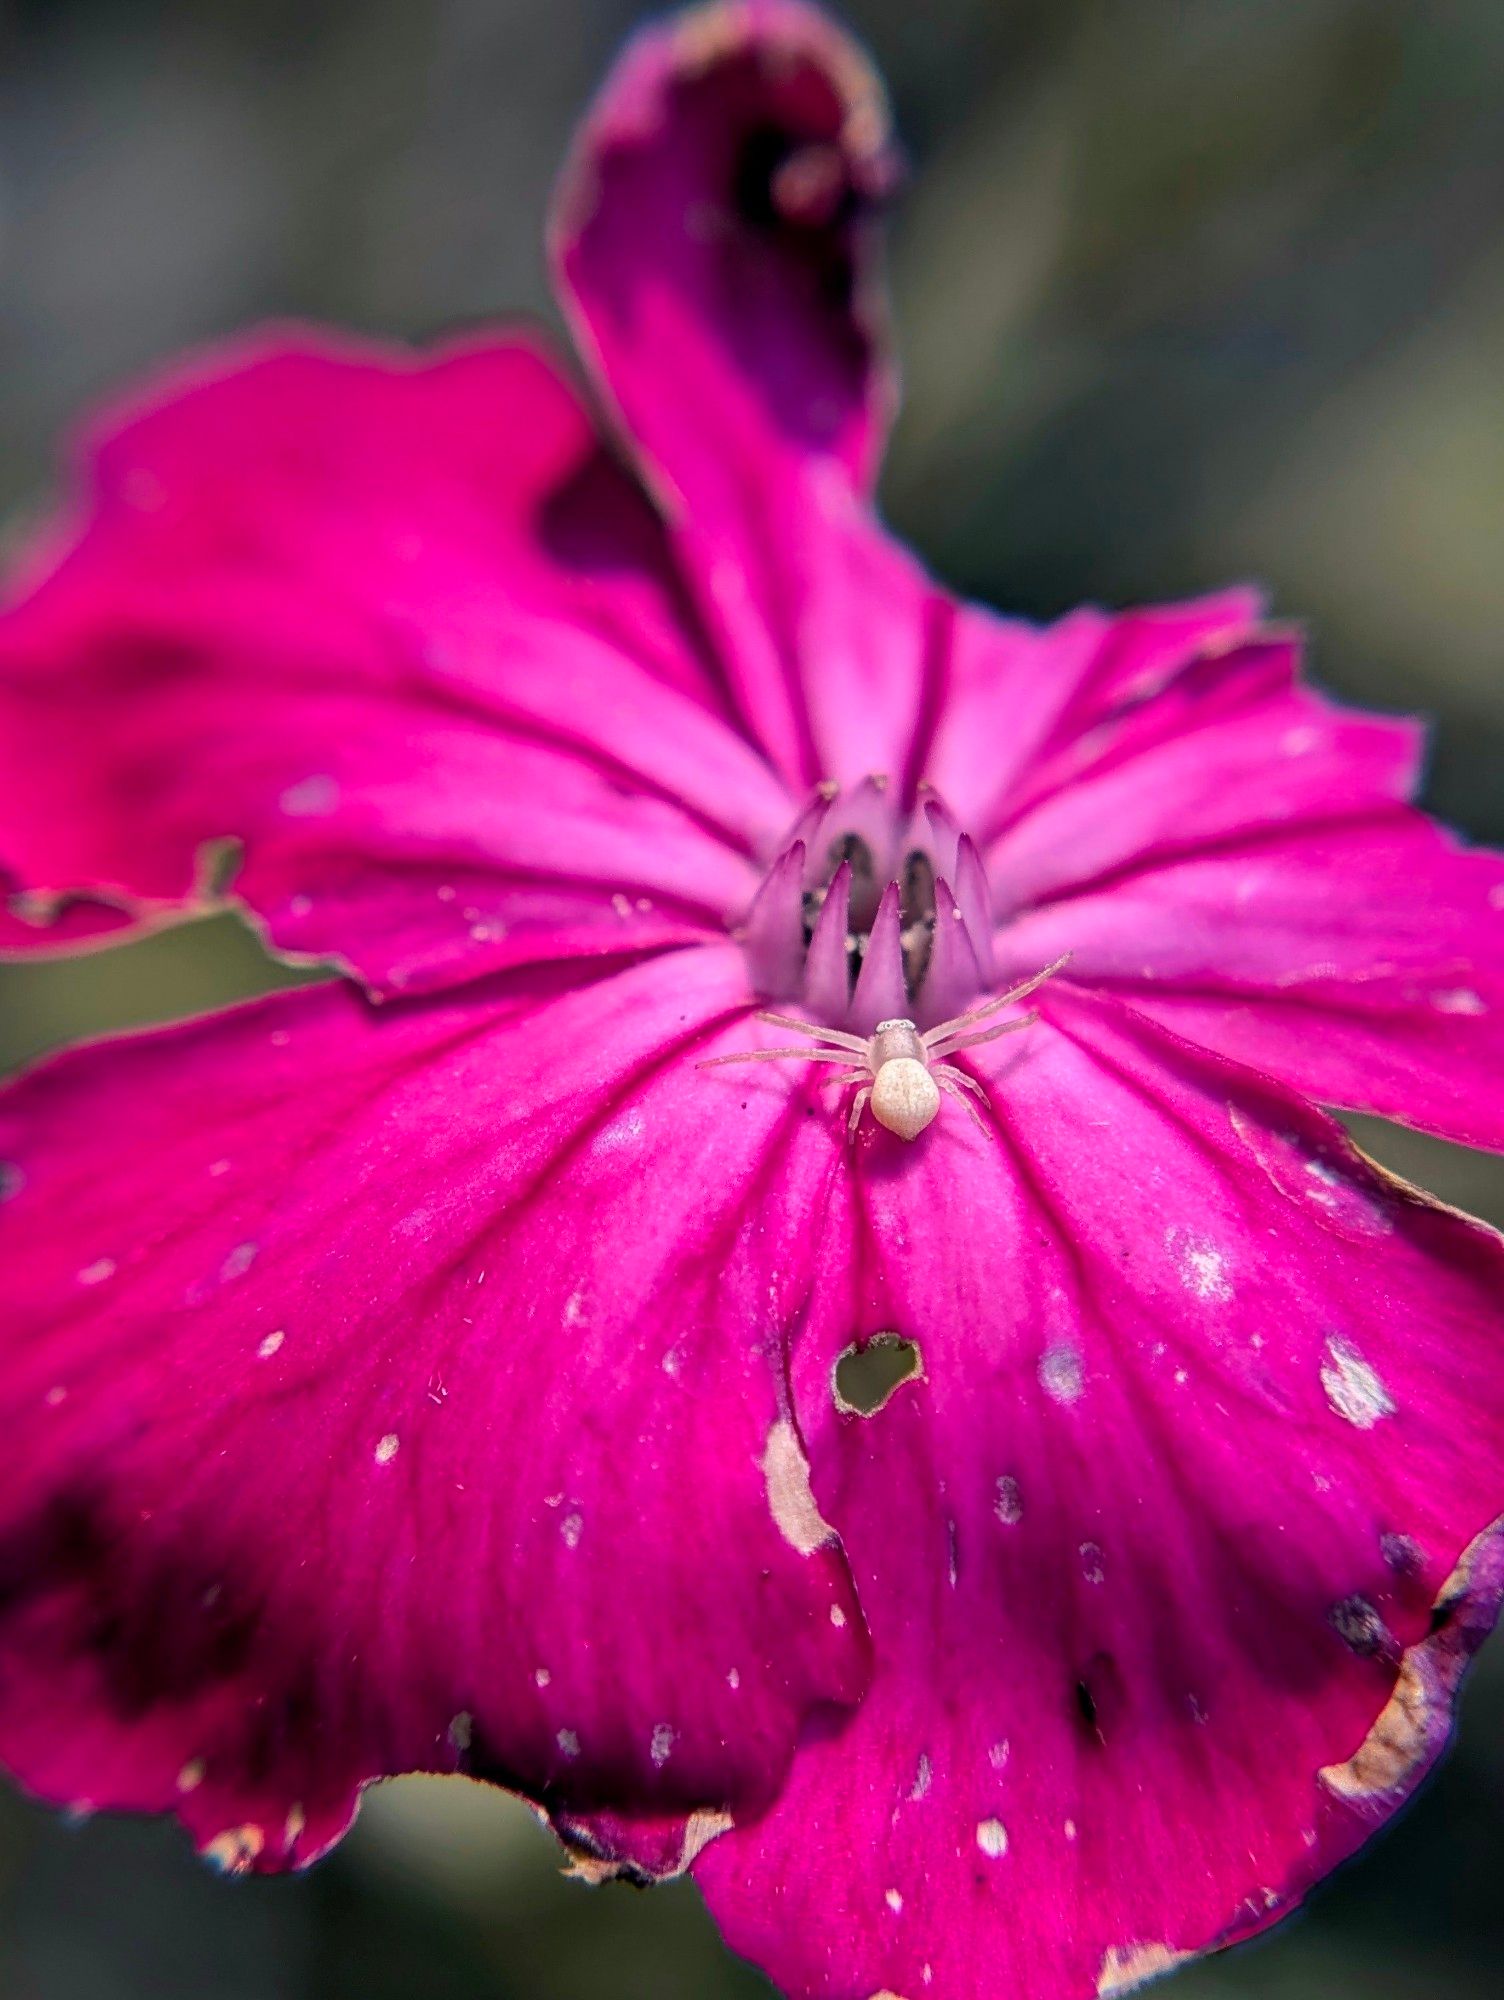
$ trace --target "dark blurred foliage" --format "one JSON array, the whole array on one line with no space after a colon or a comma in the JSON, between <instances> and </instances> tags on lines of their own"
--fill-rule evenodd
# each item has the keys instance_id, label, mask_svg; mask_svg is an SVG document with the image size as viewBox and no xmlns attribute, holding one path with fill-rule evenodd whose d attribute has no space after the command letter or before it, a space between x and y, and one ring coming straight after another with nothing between
<instances>
[{"instance_id":1,"label":"dark blurred foliage","mask_svg":"<svg viewBox=\"0 0 1504 2000\"><path fill-rule=\"evenodd\" d=\"M916 177L896 220L894 274L909 393L885 492L892 521L946 577L1007 608L1048 616L1076 602L1170 596L1253 575L1312 627L1318 675L1348 696L1437 718L1432 803L1477 838L1504 839L1504 679L1504 9L1491 0L853 0L846 10L888 71ZM545 196L573 117L641 8L623 0L14 0L0 8L0 512L14 522L46 499L56 437L83 404L186 345L270 316L311 317L415 337L518 311L551 317L538 240ZM691 1890L588 1892L560 1881L548 1841L510 1801L467 1784L409 1780L373 1792L348 1844L298 1881L224 1884L201 1868L173 1828L112 1821L75 1828L0 1796L0 1997L51 2000L731 2000L767 1990L721 1952ZM1484 1656L1456 1754L1403 1823L1269 1941L1182 1978L1186 1999L1492 2000L1504 1983L1504 1660ZM192 1011L282 977L228 917L73 965L0 973L0 1062L112 1025ZM1449 1199L1504 1221L1504 1172L1475 1156L1364 1123L1362 1143Z\"/></svg>"}]
</instances>

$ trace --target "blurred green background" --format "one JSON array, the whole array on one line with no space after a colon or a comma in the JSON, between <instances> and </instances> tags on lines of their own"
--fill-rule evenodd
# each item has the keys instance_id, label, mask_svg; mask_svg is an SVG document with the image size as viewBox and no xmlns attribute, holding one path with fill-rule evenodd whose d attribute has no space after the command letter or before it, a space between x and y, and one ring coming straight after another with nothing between
<instances>
[{"instance_id":1,"label":"blurred green background","mask_svg":"<svg viewBox=\"0 0 1504 2000\"><path fill-rule=\"evenodd\" d=\"M1174 595L1252 575L1312 626L1317 675L1348 696L1437 718L1431 803L1474 836L1504 842L1504 8L1490 0L855 0L845 10L887 69L916 176L896 223L894 274L909 393L885 491L891 519L952 582L1016 611ZM54 435L83 403L176 349L273 313L422 337L519 308L551 317L538 251L542 205L573 118L641 8L622 0L13 0L0 8L0 518L19 519L47 495ZM173 1828L117 1821L70 1828L0 1791L0 1997L10 2000L732 2000L768 1989L722 1952L691 1891L586 1890L560 1882L550 1843L510 1801L466 1783L410 1780L377 1789L336 1857L298 1881L224 1883L202 1869ZM1504 1984L1504 1660L1496 1646L1474 1677L1457 1752L1404 1822L1269 1941L1182 1978L1178 1993L1297 2000L1496 2000ZM232 919L65 967L0 970L0 1065L111 1025L191 1011L279 978ZM1478 1157L1365 1124L1363 1144L1452 1200L1504 1221L1504 1169Z\"/></svg>"}]
</instances>

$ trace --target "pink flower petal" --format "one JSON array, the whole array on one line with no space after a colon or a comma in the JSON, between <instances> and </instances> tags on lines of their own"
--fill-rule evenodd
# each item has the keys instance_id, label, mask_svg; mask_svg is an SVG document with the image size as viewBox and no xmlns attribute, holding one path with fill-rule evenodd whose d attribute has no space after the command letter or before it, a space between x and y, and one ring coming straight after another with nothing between
<instances>
[{"instance_id":1,"label":"pink flower petal","mask_svg":"<svg viewBox=\"0 0 1504 2000\"><path fill-rule=\"evenodd\" d=\"M738 954L681 952L559 997L517 975L505 1002L371 1011L344 988L323 987L53 1061L0 1099L8 1351L0 1388L7 1468L0 1508L0 1759L38 1794L71 1805L177 1811L204 1850L233 1867L275 1868L311 1859L343 1830L363 1781L402 1769L469 1770L515 1786L566 1818L613 1814L621 1859L655 1871L683 1852L692 1814L755 1811L773 1794L809 1708L856 1699L866 1676L866 1639L840 1547L816 1511L784 1382L790 1329L821 1329L842 1307L810 1287L808 1259L841 1139L785 1093L754 1093L696 1070L690 1057L748 1005Z\"/></svg>"},{"instance_id":2,"label":"pink flower petal","mask_svg":"<svg viewBox=\"0 0 1504 2000\"><path fill-rule=\"evenodd\" d=\"M24 883L45 891L92 885L152 905L188 896L201 843L233 835L248 848L239 889L284 948L339 955L375 987L428 985L534 959L657 947L720 928L755 892L759 856L786 828L794 802L723 718L715 675L687 634L659 533L642 499L602 455L585 416L545 358L520 343L455 349L427 363L288 335L204 364L107 429L90 456L91 497L70 548L0 623L0 847Z\"/></svg>"},{"instance_id":3,"label":"pink flower petal","mask_svg":"<svg viewBox=\"0 0 1504 2000\"><path fill-rule=\"evenodd\" d=\"M1298 686L1294 642L1268 636L1203 654L1041 760L1021 782L986 854L1005 920L994 945L1004 973L1018 977L1070 950L1073 979L1116 988L1181 1033L1278 1076L1315 1098L1400 1119L1470 1143L1504 1146L1504 1101L1496 1085L1504 1060L1504 857L1465 850L1404 803L1417 783L1420 740L1415 726L1341 708Z\"/></svg>"},{"instance_id":4,"label":"pink flower petal","mask_svg":"<svg viewBox=\"0 0 1504 2000\"><path fill-rule=\"evenodd\" d=\"M1182 1044L1126 1011L1055 986L1040 997L1048 1018L1018 1040L976 1052L991 1095L991 1132L943 1118L911 1151L875 1132L860 1153L866 1244L848 1334L897 1333L917 1343L922 1369L867 1420L836 1405L829 1350L800 1349L794 1387L821 1510L842 1532L873 1638L876 1680L855 1718L807 1740L775 1809L708 1848L696 1870L733 1947L757 1960L791 1996L862 2000L875 1993L1052 2000L1117 1992L1188 1955L1272 1923L1407 1796L1444 1744L1461 1669L1495 1617L1504 1580L1504 1376L1496 1330L1504 1252L1497 1237L1393 1183L1353 1153L1335 1126L1260 1079Z\"/></svg>"},{"instance_id":5,"label":"pink flower petal","mask_svg":"<svg viewBox=\"0 0 1504 2000\"><path fill-rule=\"evenodd\" d=\"M951 608L873 522L868 499L893 391L887 364L872 208L893 179L885 101L865 58L824 16L791 0L727 0L645 30L627 50L583 130L557 196L551 234L557 270L582 346L620 412L627 440L662 505L702 617L718 641L746 723L790 780L854 782L872 770L912 783L949 649Z\"/></svg>"},{"instance_id":6,"label":"pink flower petal","mask_svg":"<svg viewBox=\"0 0 1504 2000\"><path fill-rule=\"evenodd\" d=\"M1071 948L1073 978L1117 990L1178 1033L1273 1074L1320 1101L1377 1113L1471 1144L1504 1149L1504 856L1465 849L1416 811L1397 807L1342 822L1278 830L1223 851L1144 868L1097 890L1058 901L1019 921L1005 932L1007 957L1023 966Z\"/></svg>"}]
</instances>

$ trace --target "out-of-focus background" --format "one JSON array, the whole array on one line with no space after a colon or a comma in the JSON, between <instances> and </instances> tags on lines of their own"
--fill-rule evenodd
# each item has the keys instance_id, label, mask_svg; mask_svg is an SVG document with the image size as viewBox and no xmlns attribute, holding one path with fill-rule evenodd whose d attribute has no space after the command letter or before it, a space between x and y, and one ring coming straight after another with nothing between
<instances>
[{"instance_id":1,"label":"out-of-focus background","mask_svg":"<svg viewBox=\"0 0 1504 2000\"><path fill-rule=\"evenodd\" d=\"M1344 695L1437 718L1432 804L1477 838L1504 837L1504 9L1483 0L854 0L845 9L889 74L916 175L896 223L894 270L909 396L885 491L891 519L947 578L1008 608L1048 616L1079 600L1166 597L1253 575L1313 628L1316 672ZM56 434L82 405L173 351L269 315L304 315L418 338L516 310L551 316L538 246L543 202L573 118L641 7L618 0L11 0L0 6L0 519L21 515L46 495ZM551 1845L516 1805L465 1782L410 1781L377 1789L339 1853L297 1881L225 1883L205 1872L172 1827L108 1821L70 1828L0 1789L0 1996L14 2000L733 2000L768 1990L722 1952L690 1889L588 1891L559 1881ZM1497 1648L1475 1676L1453 1758L1403 1823L1271 1940L1183 1978L1186 2000L1496 2000L1504 1981L1504 1665ZM280 977L231 919L67 967L0 971L0 1066L116 1023L188 1012ZM1477 1157L1365 1125L1364 1144L1453 1200L1504 1221L1504 1170Z\"/></svg>"}]
</instances>

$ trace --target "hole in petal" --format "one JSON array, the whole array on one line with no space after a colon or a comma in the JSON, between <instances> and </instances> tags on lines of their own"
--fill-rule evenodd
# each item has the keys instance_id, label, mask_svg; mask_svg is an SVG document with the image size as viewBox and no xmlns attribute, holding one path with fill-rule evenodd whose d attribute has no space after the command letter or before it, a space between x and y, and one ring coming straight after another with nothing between
<instances>
[{"instance_id":1,"label":"hole in petal","mask_svg":"<svg viewBox=\"0 0 1504 2000\"><path fill-rule=\"evenodd\" d=\"M843 1413L871 1417L881 1411L903 1383L923 1373L919 1346L894 1332L884 1332L874 1336L864 1345L853 1344L839 1357L833 1372L833 1393L837 1408Z\"/></svg>"}]
</instances>

